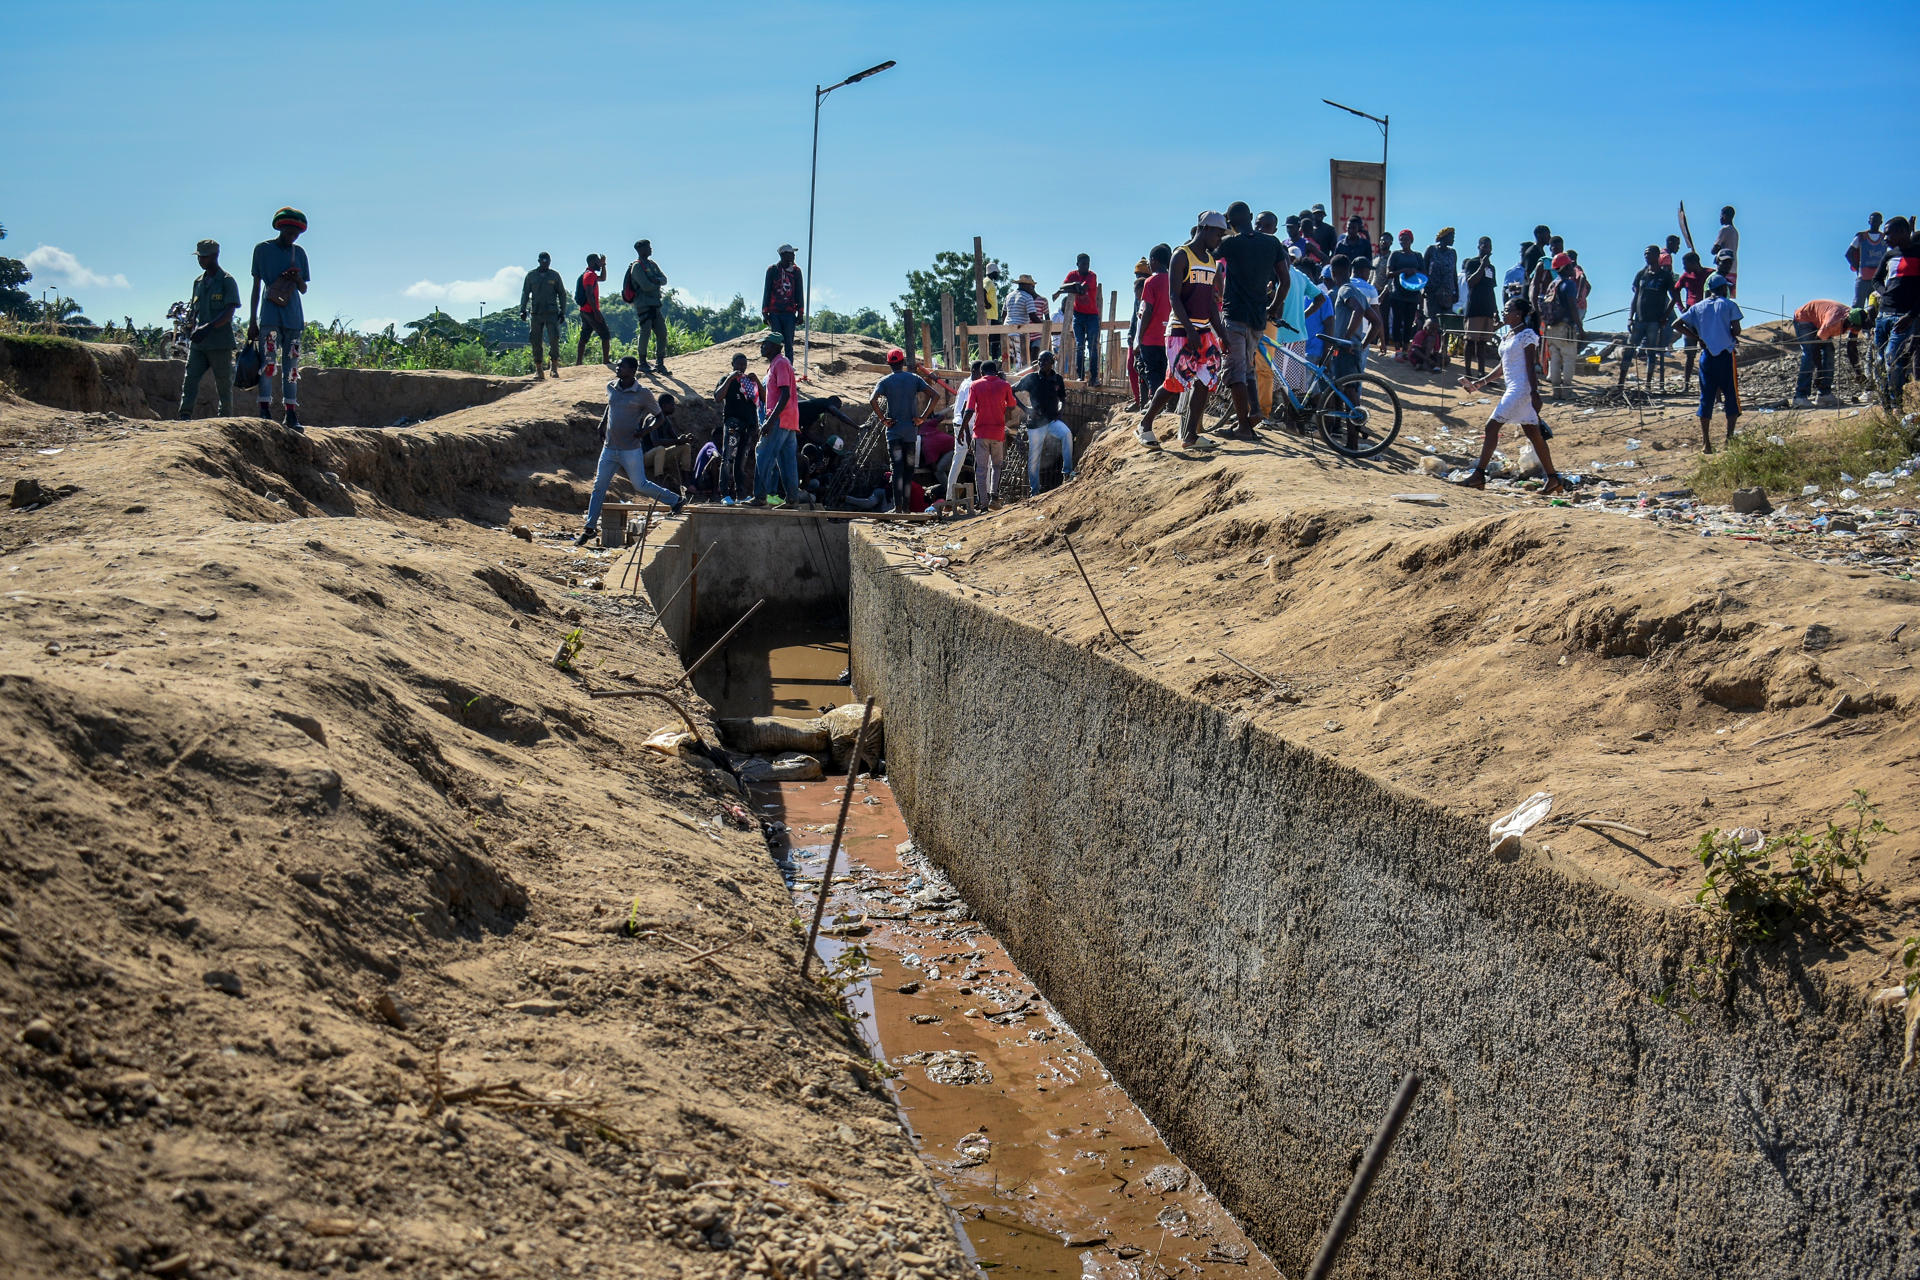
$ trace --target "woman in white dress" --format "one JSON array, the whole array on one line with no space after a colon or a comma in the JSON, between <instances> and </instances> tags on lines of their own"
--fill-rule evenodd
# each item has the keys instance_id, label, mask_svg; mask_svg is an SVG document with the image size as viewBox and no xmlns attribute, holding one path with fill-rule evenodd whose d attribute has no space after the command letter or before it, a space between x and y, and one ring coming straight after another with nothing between
<instances>
[{"instance_id":1,"label":"woman in white dress","mask_svg":"<svg viewBox=\"0 0 1920 1280\"><path fill-rule=\"evenodd\" d=\"M1500 369L1478 380L1460 379L1460 387L1472 391L1485 391L1495 378L1504 378L1505 389L1487 424L1480 459L1472 473L1460 483L1466 487L1485 489L1486 471L1495 450L1503 423L1519 426L1533 446L1547 479L1543 494L1552 495L1566 491L1565 482L1553 467L1540 415L1542 401L1538 366L1542 350L1540 335L1533 326L1531 307L1523 296L1508 300L1503 318L1510 334L1499 343Z\"/></svg>"}]
</instances>

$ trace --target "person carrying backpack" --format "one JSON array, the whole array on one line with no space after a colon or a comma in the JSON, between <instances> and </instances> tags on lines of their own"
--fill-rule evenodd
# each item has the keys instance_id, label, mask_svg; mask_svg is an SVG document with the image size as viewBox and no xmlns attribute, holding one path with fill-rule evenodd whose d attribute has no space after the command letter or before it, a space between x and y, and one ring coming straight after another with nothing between
<instances>
[{"instance_id":1,"label":"person carrying backpack","mask_svg":"<svg viewBox=\"0 0 1920 1280\"><path fill-rule=\"evenodd\" d=\"M577 280L573 297L580 313L581 328L576 351L576 366L581 365L591 335L597 332L602 348L602 363L609 368L613 367L610 357L610 332L600 306L599 284L608 277L604 256L590 253L587 257L587 268Z\"/></svg>"},{"instance_id":2,"label":"person carrying backpack","mask_svg":"<svg viewBox=\"0 0 1920 1280\"><path fill-rule=\"evenodd\" d=\"M635 242L636 260L627 267L623 278L622 299L634 307L636 321L637 369L643 373L667 373L668 334L664 313L663 288L669 280L657 263L652 260L650 240L642 239ZM657 349L655 366L648 363L648 337L651 332Z\"/></svg>"},{"instance_id":3,"label":"person carrying backpack","mask_svg":"<svg viewBox=\"0 0 1920 1280\"><path fill-rule=\"evenodd\" d=\"M1557 398L1571 390L1572 372L1572 357L1577 348L1579 332L1578 305L1580 284L1573 259L1563 251L1551 260L1552 277L1540 292L1539 319L1542 334L1549 352L1548 377L1551 392Z\"/></svg>"}]
</instances>

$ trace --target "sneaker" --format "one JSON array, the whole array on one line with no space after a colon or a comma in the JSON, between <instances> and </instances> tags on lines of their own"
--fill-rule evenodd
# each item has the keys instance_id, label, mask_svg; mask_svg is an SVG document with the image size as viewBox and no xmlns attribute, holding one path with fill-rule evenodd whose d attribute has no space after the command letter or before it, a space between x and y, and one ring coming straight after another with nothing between
<instances>
[{"instance_id":1,"label":"sneaker","mask_svg":"<svg viewBox=\"0 0 1920 1280\"><path fill-rule=\"evenodd\" d=\"M672 515L677 516L681 515L686 504L686 500L683 497L675 500L670 506L669 510Z\"/></svg>"},{"instance_id":2,"label":"sneaker","mask_svg":"<svg viewBox=\"0 0 1920 1280\"><path fill-rule=\"evenodd\" d=\"M660 375L666 375L670 372L664 361L657 363L654 371Z\"/></svg>"},{"instance_id":3,"label":"sneaker","mask_svg":"<svg viewBox=\"0 0 1920 1280\"><path fill-rule=\"evenodd\" d=\"M574 545L578 547L584 547L592 540L595 535L595 530L590 525L582 531L574 540Z\"/></svg>"},{"instance_id":4,"label":"sneaker","mask_svg":"<svg viewBox=\"0 0 1920 1280\"><path fill-rule=\"evenodd\" d=\"M652 367L646 360L639 360L637 367L639 373L653 373Z\"/></svg>"},{"instance_id":5,"label":"sneaker","mask_svg":"<svg viewBox=\"0 0 1920 1280\"><path fill-rule=\"evenodd\" d=\"M1821 408L1836 408L1841 406L1844 402L1837 396L1831 393L1823 393L1817 398L1816 405Z\"/></svg>"},{"instance_id":6,"label":"sneaker","mask_svg":"<svg viewBox=\"0 0 1920 1280\"><path fill-rule=\"evenodd\" d=\"M304 432L299 420L297 406L286 406L284 418L284 424L287 428L296 432Z\"/></svg>"},{"instance_id":7,"label":"sneaker","mask_svg":"<svg viewBox=\"0 0 1920 1280\"><path fill-rule=\"evenodd\" d=\"M766 505L773 508L778 508L787 506L788 504L785 498L779 495L769 495L766 501Z\"/></svg>"},{"instance_id":8,"label":"sneaker","mask_svg":"<svg viewBox=\"0 0 1920 1280\"><path fill-rule=\"evenodd\" d=\"M1790 407L1796 409L1810 409L1815 407L1814 401L1808 397L1796 395L1790 399Z\"/></svg>"},{"instance_id":9,"label":"sneaker","mask_svg":"<svg viewBox=\"0 0 1920 1280\"><path fill-rule=\"evenodd\" d=\"M267 420L271 420L271 407L270 403L262 403L259 407L259 418Z\"/></svg>"},{"instance_id":10,"label":"sneaker","mask_svg":"<svg viewBox=\"0 0 1920 1280\"><path fill-rule=\"evenodd\" d=\"M721 505L728 507L736 506L736 499L730 495L721 497Z\"/></svg>"}]
</instances>

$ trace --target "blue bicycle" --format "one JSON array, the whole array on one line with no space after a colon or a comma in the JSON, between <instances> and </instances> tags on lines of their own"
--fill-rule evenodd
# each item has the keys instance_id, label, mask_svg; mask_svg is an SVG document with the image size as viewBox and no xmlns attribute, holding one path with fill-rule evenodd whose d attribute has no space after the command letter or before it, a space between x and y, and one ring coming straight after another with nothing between
<instances>
[{"instance_id":1,"label":"blue bicycle","mask_svg":"<svg viewBox=\"0 0 1920 1280\"><path fill-rule=\"evenodd\" d=\"M1377 375L1367 373L1351 374L1336 379L1323 365L1306 359L1262 333L1257 338L1259 351L1273 373L1274 385L1286 398L1291 420L1304 430L1316 430L1330 447L1347 457L1372 457L1389 447L1400 430L1404 411L1394 386ZM1304 395L1296 396L1281 369L1286 361L1303 367L1308 372L1309 387ZM1322 342L1328 350L1351 348L1353 343L1325 335Z\"/></svg>"}]
</instances>

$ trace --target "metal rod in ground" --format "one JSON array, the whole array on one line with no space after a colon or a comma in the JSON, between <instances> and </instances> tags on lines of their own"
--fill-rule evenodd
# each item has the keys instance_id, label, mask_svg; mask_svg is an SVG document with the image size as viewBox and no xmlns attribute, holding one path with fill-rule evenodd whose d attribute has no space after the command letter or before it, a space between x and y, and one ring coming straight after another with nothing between
<instances>
[{"instance_id":1,"label":"metal rod in ground","mask_svg":"<svg viewBox=\"0 0 1920 1280\"><path fill-rule=\"evenodd\" d=\"M1318 1253L1306 1275L1306 1280L1324 1280L1329 1275L1357 1215L1402 1126L1421 1083L1418 1075L1410 1073L1402 1082L1380 1127L1366 1153L1347 1192L1325 1234Z\"/></svg>"},{"instance_id":2,"label":"metal rod in ground","mask_svg":"<svg viewBox=\"0 0 1920 1280\"><path fill-rule=\"evenodd\" d=\"M765 603L764 598L759 600L703 654L693 664L686 668L679 680L672 687L676 688L686 684L697 671L724 646L759 609Z\"/></svg>"},{"instance_id":3,"label":"metal rod in ground","mask_svg":"<svg viewBox=\"0 0 1920 1280\"><path fill-rule=\"evenodd\" d=\"M1065 544L1108 630L1119 643L1137 656L1140 656L1115 628L1105 610L1073 546L1069 537L1063 533L1062 540Z\"/></svg>"},{"instance_id":4,"label":"metal rod in ground","mask_svg":"<svg viewBox=\"0 0 1920 1280\"><path fill-rule=\"evenodd\" d=\"M801 978L806 977L814 951L847 818L863 755L867 729L875 699L870 696L865 702L861 724L854 743L834 834L820 882L815 909L800 968Z\"/></svg>"},{"instance_id":5,"label":"metal rod in ground","mask_svg":"<svg viewBox=\"0 0 1920 1280\"><path fill-rule=\"evenodd\" d=\"M657 630L666 612L693 580L717 543L717 539L708 543L708 547L697 556L692 567L680 585L668 598L666 602L655 610L650 629Z\"/></svg>"},{"instance_id":6,"label":"metal rod in ground","mask_svg":"<svg viewBox=\"0 0 1920 1280\"><path fill-rule=\"evenodd\" d=\"M1224 650L1216 649L1216 654L1222 658L1235 665L1264 682L1276 691L1280 690L1280 685L1272 679L1254 668L1224 652Z\"/></svg>"},{"instance_id":7,"label":"metal rod in ground","mask_svg":"<svg viewBox=\"0 0 1920 1280\"><path fill-rule=\"evenodd\" d=\"M643 530L639 541L630 556L629 567L633 573L634 585L629 595L636 594L641 583L640 568L657 503L651 501L643 519ZM621 579L621 589L626 590L628 568L623 568Z\"/></svg>"}]
</instances>

